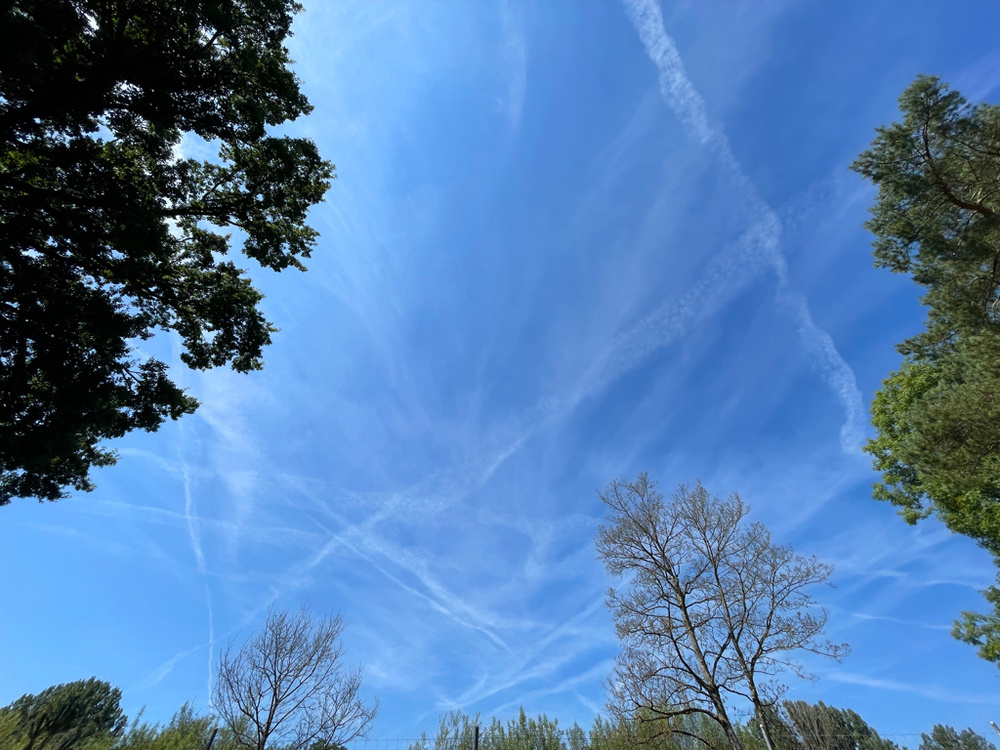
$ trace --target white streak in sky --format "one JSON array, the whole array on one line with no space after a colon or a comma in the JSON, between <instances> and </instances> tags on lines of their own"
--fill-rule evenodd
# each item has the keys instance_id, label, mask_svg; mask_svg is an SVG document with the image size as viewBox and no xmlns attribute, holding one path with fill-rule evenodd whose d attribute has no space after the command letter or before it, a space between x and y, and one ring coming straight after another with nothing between
<instances>
[{"instance_id":1,"label":"white streak in sky","mask_svg":"<svg viewBox=\"0 0 1000 750\"><path fill-rule=\"evenodd\" d=\"M735 243L710 260L707 270L680 300L662 305L630 328L618 334L598 355L585 372L577 388L563 396L552 399L543 406L551 416L557 418L588 396L599 392L616 379L638 365L654 352L678 339L687 332L692 324L717 312L763 269L763 262L769 254L777 220L773 215L764 215L748 228Z\"/></svg>"},{"instance_id":2,"label":"white streak in sky","mask_svg":"<svg viewBox=\"0 0 1000 750\"><path fill-rule=\"evenodd\" d=\"M747 196L756 219L735 247L713 261L707 273L680 303L663 306L621 337L604 356L608 366L594 379L582 386L591 393L638 362L646 354L673 340L692 322L718 309L750 280L744 275L748 266L773 268L778 278L778 299L795 320L806 351L846 412L840 436L842 451L856 453L864 437L865 410L854 373L841 356L829 334L815 323L803 295L789 287L786 260L780 250L781 224L773 210L761 199L736 158L723 131L710 126L702 98L688 78L675 43L666 33L660 8L656 0L623 0L630 18L649 56L659 70L661 95L693 138L712 152L727 175Z\"/></svg>"},{"instance_id":3,"label":"white streak in sky","mask_svg":"<svg viewBox=\"0 0 1000 750\"><path fill-rule=\"evenodd\" d=\"M452 593L432 575L428 560L396 545L375 533L373 527L378 521L379 514L360 525L348 523L327 507L325 511L343 527L343 531L336 534L331 533L329 541L309 558L298 578L306 571L316 568L322 561L335 552L347 550L366 561L388 579L404 590L424 600L434 609L463 626L481 632L497 645L509 652L510 648L497 632L499 624L490 614L480 611L460 597ZM377 561L376 557L387 559L397 567L410 573L425 588L424 593L404 582Z\"/></svg>"},{"instance_id":4,"label":"white streak in sky","mask_svg":"<svg viewBox=\"0 0 1000 750\"><path fill-rule=\"evenodd\" d=\"M852 611L848 613L855 618L864 621L875 621L890 622L903 625L933 630L948 631L952 629L950 625L941 625L931 624L885 615L877 615Z\"/></svg>"},{"instance_id":5,"label":"white streak in sky","mask_svg":"<svg viewBox=\"0 0 1000 750\"><path fill-rule=\"evenodd\" d=\"M988 97L1000 84L1000 49L994 49L969 66L958 73L950 82L954 90L959 91L969 102L976 103Z\"/></svg>"},{"instance_id":6,"label":"white streak in sky","mask_svg":"<svg viewBox=\"0 0 1000 750\"><path fill-rule=\"evenodd\" d=\"M657 66L660 72L660 88L663 99L674 111L683 124L687 127L703 146L714 136L706 117L704 102L687 76L674 41L665 32L661 11L655 0L623 0L633 24L650 58Z\"/></svg>"},{"instance_id":7,"label":"white streak in sky","mask_svg":"<svg viewBox=\"0 0 1000 750\"><path fill-rule=\"evenodd\" d=\"M191 484L190 470L182 455L181 458L185 505L184 514L199 576L204 580L208 627L207 699L210 706L212 699L212 684L214 653L214 616L211 596L207 578L207 568L201 540L200 520L197 514Z\"/></svg>"},{"instance_id":8,"label":"white streak in sky","mask_svg":"<svg viewBox=\"0 0 1000 750\"><path fill-rule=\"evenodd\" d=\"M191 486L190 472L188 467L185 463L182 468L185 505L184 513L187 524L192 550L195 557L198 573L202 575L206 574L206 566L201 541L200 522L196 512Z\"/></svg>"},{"instance_id":9,"label":"white streak in sky","mask_svg":"<svg viewBox=\"0 0 1000 750\"><path fill-rule=\"evenodd\" d=\"M205 593L208 616L208 626L209 632L208 649L206 694L208 704L211 708L214 704L213 699L214 650L214 619L213 608L209 585L206 579L205 586Z\"/></svg>"},{"instance_id":10,"label":"white streak in sky","mask_svg":"<svg viewBox=\"0 0 1000 750\"><path fill-rule=\"evenodd\" d=\"M177 653L173 657L156 668L145 677L128 688L129 692L156 686L171 672L178 662L201 647L200 646Z\"/></svg>"},{"instance_id":11,"label":"white streak in sky","mask_svg":"<svg viewBox=\"0 0 1000 750\"><path fill-rule=\"evenodd\" d=\"M514 131L519 130L524 105L527 81L527 46L520 21L512 18L512 12L506 1L502 7L503 19L503 38L501 56L508 73L508 91L502 106L510 127Z\"/></svg>"},{"instance_id":12,"label":"white streak in sky","mask_svg":"<svg viewBox=\"0 0 1000 750\"><path fill-rule=\"evenodd\" d=\"M936 685L916 684L888 679L873 678L860 674L837 670L826 676L830 679L837 682L882 690L889 690L915 694L932 701L962 703L996 705L1000 700L1000 695L995 694L991 695L955 693Z\"/></svg>"}]
</instances>

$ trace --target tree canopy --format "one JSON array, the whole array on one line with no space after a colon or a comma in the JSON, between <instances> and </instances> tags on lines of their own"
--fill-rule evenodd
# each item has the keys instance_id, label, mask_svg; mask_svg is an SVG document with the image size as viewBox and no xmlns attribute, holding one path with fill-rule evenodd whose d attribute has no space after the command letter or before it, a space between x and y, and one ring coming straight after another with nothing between
<instances>
[{"instance_id":1,"label":"tree canopy","mask_svg":"<svg viewBox=\"0 0 1000 750\"><path fill-rule=\"evenodd\" d=\"M80 750L97 741L117 739L124 733L127 720L120 707L121 692L106 682L92 678L46 688L37 695L27 694L0 710L0 746L10 750Z\"/></svg>"},{"instance_id":2,"label":"tree canopy","mask_svg":"<svg viewBox=\"0 0 1000 750\"><path fill-rule=\"evenodd\" d=\"M792 729L797 746L811 750L899 750L899 746L894 742L884 739L854 711L850 709L839 709L825 704L821 701L814 705L801 701L786 701L783 706L788 724Z\"/></svg>"},{"instance_id":3,"label":"tree canopy","mask_svg":"<svg viewBox=\"0 0 1000 750\"><path fill-rule=\"evenodd\" d=\"M276 330L260 311L261 296L245 270L226 258L236 232L245 256L268 270L302 269L318 234L305 223L308 209L322 199L335 173L310 140L272 134L271 128L311 111L284 47L298 4L288 0L12 0L0 15L0 506L19 496L55 501L70 489L91 490L90 468L115 463L115 453L103 444L134 429L155 430L166 420L193 412L199 403L170 378L165 362L140 354L137 344L163 330L179 335L182 362L196 370L227 365L242 373L261 368L262 350ZM190 142L217 154L212 161L187 155Z\"/></svg>"},{"instance_id":4,"label":"tree canopy","mask_svg":"<svg viewBox=\"0 0 1000 750\"><path fill-rule=\"evenodd\" d=\"M950 726L938 724L933 727L930 735L924 734L920 735L922 740L918 750L996 750L995 746L984 737L975 732L970 728L960 732Z\"/></svg>"},{"instance_id":5,"label":"tree canopy","mask_svg":"<svg viewBox=\"0 0 1000 750\"><path fill-rule=\"evenodd\" d=\"M1000 257L1000 106L981 104L972 106L936 78L921 76L900 96L901 120L879 129L872 146L851 166L879 188L867 227L873 232L875 265L908 275L925 290L922 300L928 311L925 329L897 347L904 356L902 366L885 380L871 407L877 435L865 446L882 478L874 487L874 497L896 504L910 524L935 513L951 530L969 536L995 555L1000 554ZM1000 608L987 615L965 613L954 634L979 647L982 657L1000 663ZM990 589L986 597L996 607L1000 593Z\"/></svg>"},{"instance_id":6,"label":"tree canopy","mask_svg":"<svg viewBox=\"0 0 1000 750\"><path fill-rule=\"evenodd\" d=\"M733 701L753 706L760 729L772 740L766 723L784 688L776 676L787 669L803 674L795 659L801 651L838 658L848 649L823 639L827 613L815 603L808 589L827 580L833 569L818 560L797 555L790 547L774 544L764 525L745 521L749 510L735 493L726 498L714 497L700 484L691 489L682 486L666 501L644 473L632 482L613 481L600 496L609 509L607 523L598 529L597 548L611 576L624 578L627 585L623 590L609 589L608 600L622 646L610 684L611 708L620 718L659 722L669 733L702 737L684 724L686 717L703 717L718 725L732 749L743 748L731 713Z\"/></svg>"},{"instance_id":7,"label":"tree canopy","mask_svg":"<svg viewBox=\"0 0 1000 750\"><path fill-rule=\"evenodd\" d=\"M451 710L440 717L438 730L431 738L425 733L408 745L409 750L474 750L477 744L481 750L633 750L639 746L651 750L733 750L736 746L748 750L899 750L899 745L881 735L854 710L800 701L787 701L767 708L770 740L764 740L759 719L750 715L734 723L734 732L740 743L734 746L718 722L706 714L685 714L666 720L649 721L650 716L619 717L611 721L598 715L588 731L576 723L565 725L543 713L532 718L522 706L515 716L503 720ZM141 712L128 726L118 707L121 692L104 682L92 679L51 687L36 695L25 695L0 711L0 748L7 750L242 750L246 745L245 723L234 731L220 716L198 713L185 703L165 725L143 721ZM994 745L970 728L960 732L949 726L936 724L929 734L922 734L918 750L995 750ZM276 750L294 750L297 742L283 743L281 736L271 735L263 746ZM345 745L317 739L308 745L309 750L345 750Z\"/></svg>"}]
</instances>

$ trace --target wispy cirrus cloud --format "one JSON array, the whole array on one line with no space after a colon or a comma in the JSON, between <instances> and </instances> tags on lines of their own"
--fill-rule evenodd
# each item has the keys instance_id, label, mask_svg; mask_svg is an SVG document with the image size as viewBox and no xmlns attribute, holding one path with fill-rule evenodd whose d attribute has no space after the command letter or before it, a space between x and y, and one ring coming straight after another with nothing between
<instances>
[{"instance_id":1,"label":"wispy cirrus cloud","mask_svg":"<svg viewBox=\"0 0 1000 750\"><path fill-rule=\"evenodd\" d=\"M934 701L995 705L1000 701L1000 694L968 693L949 689L933 684L923 684L876 677L858 673L840 670L836 670L824 675L827 679L837 682L880 690L910 693Z\"/></svg>"},{"instance_id":2,"label":"wispy cirrus cloud","mask_svg":"<svg viewBox=\"0 0 1000 750\"><path fill-rule=\"evenodd\" d=\"M842 450L847 453L857 452L864 437L865 409L854 372L839 353L830 335L816 324L804 296L790 286L786 259L781 251L781 224L775 212L759 196L756 189L743 170L722 129L711 125L703 99L689 79L675 43L665 30L661 10L656 0L622 0L629 16L650 58L659 69L661 94L693 139L711 153L730 181L742 190L755 216L750 227L733 250L728 251L730 264L768 268L777 275L779 301L796 322L802 341L816 368L835 394L846 415L840 436ZM612 360L619 358L627 362L637 349L656 348L673 340L685 322L686 306L670 304L652 314L626 335L607 357ZM697 286L712 289L713 294L733 294L749 280L744 276L720 277L719 264L714 261L709 272ZM678 323L671 314L682 314ZM615 367L608 372L613 377Z\"/></svg>"},{"instance_id":3,"label":"wispy cirrus cloud","mask_svg":"<svg viewBox=\"0 0 1000 750\"><path fill-rule=\"evenodd\" d=\"M946 631L951 631L951 626L947 625L927 623L886 615L865 613L861 612L852 611L847 614L859 620L865 621L888 622L931 630Z\"/></svg>"},{"instance_id":4,"label":"wispy cirrus cloud","mask_svg":"<svg viewBox=\"0 0 1000 750\"><path fill-rule=\"evenodd\" d=\"M141 690L151 688L158 685L171 673L179 662L205 648L207 644L203 643L177 653L169 659L155 668L145 676L128 688L129 691L134 690Z\"/></svg>"},{"instance_id":5,"label":"wispy cirrus cloud","mask_svg":"<svg viewBox=\"0 0 1000 750\"><path fill-rule=\"evenodd\" d=\"M593 602L563 622L540 630L531 640L527 646L514 652L514 657L499 674L484 675L480 680L462 693L442 703L441 708L460 709L477 704L502 692L560 674L580 657L580 652L610 641L609 637L592 627L586 627L596 614L604 610L603 597L595 597ZM552 692L560 692L578 684L580 678L577 674L561 688L553 688ZM609 672L603 672L602 678Z\"/></svg>"},{"instance_id":6,"label":"wispy cirrus cloud","mask_svg":"<svg viewBox=\"0 0 1000 750\"><path fill-rule=\"evenodd\" d=\"M518 13L508 2L504 2L501 10L502 16L502 45L500 55L507 72L508 80L507 92L501 103L501 109L505 116L512 131L516 132L520 127L525 101L527 85L528 51L527 41L523 29L523 22Z\"/></svg>"}]
</instances>

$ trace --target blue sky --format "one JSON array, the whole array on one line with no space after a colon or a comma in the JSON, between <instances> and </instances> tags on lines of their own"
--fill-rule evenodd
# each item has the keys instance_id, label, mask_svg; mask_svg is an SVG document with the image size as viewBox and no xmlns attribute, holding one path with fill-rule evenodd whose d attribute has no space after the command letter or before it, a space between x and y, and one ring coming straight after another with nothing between
<instances>
[{"instance_id":1,"label":"blue sky","mask_svg":"<svg viewBox=\"0 0 1000 750\"><path fill-rule=\"evenodd\" d=\"M815 592L830 610L829 635L854 647L844 663L806 662L818 681L789 680L789 697L854 708L880 731L913 748L936 721L988 733L1000 700L997 670L947 634L958 610L977 608L994 571L987 554L931 521L912 529L870 496L871 461L861 452L871 394L900 360L892 345L919 330L924 315L911 281L873 268L864 220L874 192L846 167L895 114L898 94L919 73L937 74L973 99L998 100L1000 4L985 2L646 2L613 3L307 3L290 46L315 112L289 130L314 138L340 174L312 221L322 236L306 273L257 274L268 316L281 328L260 373L173 371L204 405L191 418L121 440L119 465L97 473L98 491L46 506L23 500L3 509L0 530L0 704L52 684L95 675L123 688L126 711L162 721L186 700L204 709L219 647L259 626L269 605L341 611L350 659L365 665L365 691L382 702L373 737L416 737L451 708L509 718L519 708L588 726L599 709L617 644L603 597L609 583L592 545L603 510L595 492L610 480L648 471L664 491L699 479L719 495L737 490L779 541L835 565L834 588ZM148 347L176 363L176 342L165 336Z\"/></svg>"}]
</instances>

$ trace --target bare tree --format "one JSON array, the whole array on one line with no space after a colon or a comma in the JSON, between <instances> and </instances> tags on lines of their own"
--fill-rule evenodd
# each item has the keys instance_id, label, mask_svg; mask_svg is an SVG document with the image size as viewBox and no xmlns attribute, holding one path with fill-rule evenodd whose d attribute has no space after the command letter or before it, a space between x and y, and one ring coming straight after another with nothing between
<instances>
[{"instance_id":1,"label":"bare tree","mask_svg":"<svg viewBox=\"0 0 1000 750\"><path fill-rule=\"evenodd\" d=\"M330 747L367 734L377 711L377 700L367 707L359 696L362 679L362 669L345 667L341 635L344 625L341 615L315 617L304 607L296 614L273 610L269 611L263 630L249 638L237 650L232 641L220 657L214 698L215 708L239 745L256 750L263 750L271 743L281 744L288 750L306 750L315 744Z\"/></svg>"},{"instance_id":2,"label":"bare tree","mask_svg":"<svg viewBox=\"0 0 1000 750\"><path fill-rule=\"evenodd\" d=\"M806 591L811 585L826 582L833 569L814 558L801 557L786 546L774 545L765 526L744 520L749 511L735 492L726 499L711 496L700 483L692 491L681 485L668 503L643 473L633 483L612 482L600 496L609 509L608 524L600 527L595 544L610 574L628 580L626 591L608 590L608 600L622 646L609 687L612 712L646 722L701 714L717 721L732 749L743 750L727 708L733 700L751 704L769 742L771 738L764 719L786 688L775 677L786 669L806 677L794 654L803 651L839 659L849 648L822 639L827 614ZM685 730L686 721L664 721L665 731L696 736Z\"/></svg>"}]
</instances>

